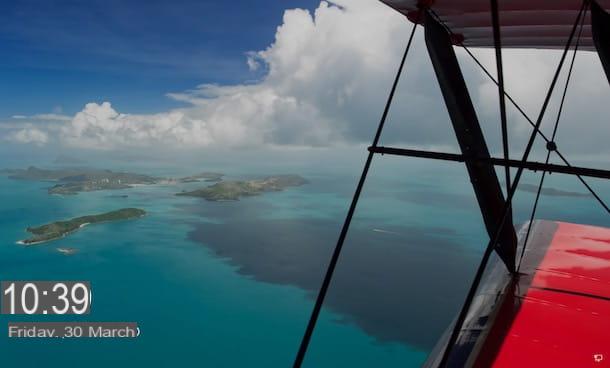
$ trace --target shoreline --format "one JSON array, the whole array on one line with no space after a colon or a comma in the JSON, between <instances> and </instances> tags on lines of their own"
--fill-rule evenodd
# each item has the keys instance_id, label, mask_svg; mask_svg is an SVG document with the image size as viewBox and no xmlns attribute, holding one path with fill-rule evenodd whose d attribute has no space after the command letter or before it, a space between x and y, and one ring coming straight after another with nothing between
<instances>
[{"instance_id":1,"label":"shoreline","mask_svg":"<svg viewBox=\"0 0 610 368\"><path fill-rule=\"evenodd\" d=\"M40 244L50 242L61 239L76 232L82 228L83 228L92 223L84 223L79 225L79 227L71 231L65 233L60 236L53 238L43 240L39 241L30 242L26 242L27 239L20 240L16 241L16 244L27 246L31 246ZM140 216L119 220L121 221L125 221L142 218L142 217L146 216L146 212ZM115 221L101 221L99 222L95 222L95 224L99 224L113 222Z\"/></svg>"}]
</instances>

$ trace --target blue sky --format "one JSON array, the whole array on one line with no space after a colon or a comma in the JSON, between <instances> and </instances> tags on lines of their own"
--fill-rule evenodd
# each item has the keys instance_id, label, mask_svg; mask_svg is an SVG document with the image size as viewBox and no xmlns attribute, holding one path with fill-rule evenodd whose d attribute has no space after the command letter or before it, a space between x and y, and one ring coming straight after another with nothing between
<instances>
[{"instance_id":1,"label":"blue sky","mask_svg":"<svg viewBox=\"0 0 610 368\"><path fill-rule=\"evenodd\" d=\"M148 113L161 111L180 105L164 95L169 92L182 91L203 83L233 84L259 78L261 74L248 71L245 52L263 49L272 43L277 26L281 24L284 9L297 7L313 9L320 3L315 0L268 0L262 1L240 0L233 1L187 0L172 1L100 0L75 1L63 0L29 0L15 1L5 0L0 3L0 86L0 118L18 114L27 115L53 111L74 114L90 101L111 101L116 108L134 113Z\"/></svg>"},{"instance_id":2,"label":"blue sky","mask_svg":"<svg viewBox=\"0 0 610 368\"><path fill-rule=\"evenodd\" d=\"M173 149L311 147L364 144L370 141L411 28L408 19L376 0L171 1L97 0L80 1L0 0L0 140L3 144L103 150ZM396 144L454 150L455 144L440 91L427 54L420 27L400 83L383 138L385 144ZM558 139L565 154L601 157L609 153L607 116L599 109L610 101L610 93L597 54L584 51L578 55L562 119L579 124L562 124ZM559 56L559 51L504 50L506 88L532 117L538 112ZM497 88L458 47L457 51L476 109L493 151L499 148ZM521 151L531 127L513 111L508 118L513 152ZM473 50L490 71L496 69L493 49ZM548 117L558 110L558 98L551 100ZM251 72L247 62L261 67ZM585 137L583 131L600 132Z\"/></svg>"}]
</instances>

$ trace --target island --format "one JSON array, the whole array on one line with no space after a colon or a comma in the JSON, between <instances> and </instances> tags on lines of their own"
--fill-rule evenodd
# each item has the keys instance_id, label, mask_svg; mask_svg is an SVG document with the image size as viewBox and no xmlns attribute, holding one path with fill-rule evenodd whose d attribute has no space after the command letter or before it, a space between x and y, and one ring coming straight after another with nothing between
<instances>
[{"instance_id":1,"label":"island","mask_svg":"<svg viewBox=\"0 0 610 368\"><path fill-rule=\"evenodd\" d=\"M223 173L209 172L204 172L202 173L190 176L179 178L178 181L182 183L198 182L202 181L209 182L217 182L221 181L224 175Z\"/></svg>"},{"instance_id":2,"label":"island","mask_svg":"<svg viewBox=\"0 0 610 368\"><path fill-rule=\"evenodd\" d=\"M213 172L203 172L195 175L178 178L164 178L129 172L116 172L108 170L81 168L47 169L43 169L33 166L31 166L26 169L5 169L0 171L0 173L7 174L10 179L21 180L51 181L57 183L47 189L49 194L68 195L74 195L80 192L88 192L106 190L128 189L140 185L151 185L156 184L175 185L181 183L186 183L203 181L208 182L220 182L225 174Z\"/></svg>"},{"instance_id":3,"label":"island","mask_svg":"<svg viewBox=\"0 0 610 368\"><path fill-rule=\"evenodd\" d=\"M179 196L188 196L204 198L209 201L234 201L238 200L242 197L259 195L265 192L277 191L281 191L288 187L300 186L308 183L308 181L300 176L296 175L280 175L267 177L263 179L258 179L243 181L223 181L210 186L192 191L187 191L175 194Z\"/></svg>"},{"instance_id":4,"label":"island","mask_svg":"<svg viewBox=\"0 0 610 368\"><path fill-rule=\"evenodd\" d=\"M147 214L144 210L136 208L125 208L96 215L88 215L62 221L58 221L35 227L29 227L25 230L34 235L32 237L18 242L20 244L31 245L50 241L62 238L74 232L87 225L105 222L116 221L139 218Z\"/></svg>"},{"instance_id":5,"label":"island","mask_svg":"<svg viewBox=\"0 0 610 368\"><path fill-rule=\"evenodd\" d=\"M3 170L11 179L22 180L54 181L59 183L47 189L49 194L75 195L79 192L86 192L102 190L124 189L129 188L135 185L146 185L155 184L163 181L163 179L141 174L125 172L114 172L110 170L75 168L48 170L31 166L26 169Z\"/></svg>"}]
</instances>

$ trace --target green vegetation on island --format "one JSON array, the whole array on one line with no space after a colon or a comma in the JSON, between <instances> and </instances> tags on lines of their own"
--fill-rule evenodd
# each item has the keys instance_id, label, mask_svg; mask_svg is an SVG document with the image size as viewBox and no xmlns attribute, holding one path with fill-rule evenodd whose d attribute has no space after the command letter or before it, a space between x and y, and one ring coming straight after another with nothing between
<instances>
[{"instance_id":1,"label":"green vegetation on island","mask_svg":"<svg viewBox=\"0 0 610 368\"><path fill-rule=\"evenodd\" d=\"M26 169L6 169L0 171L13 179L23 180L53 181L57 183L47 189L49 194L74 195L83 192L106 190L126 189L138 185L151 185L155 184L174 185L187 183L202 182L215 183L209 186L191 191L184 191L176 195L200 197L210 201L223 201L238 200L242 197L259 195L265 192L281 191L288 187L299 186L308 183L307 180L297 175L286 175L270 176L263 179L258 179L238 181L223 181L224 174L216 172L203 172L189 176L174 178L165 178L127 172L115 172L107 170L80 168L44 169L31 166ZM122 199L128 196L122 194Z\"/></svg>"},{"instance_id":2,"label":"green vegetation on island","mask_svg":"<svg viewBox=\"0 0 610 368\"><path fill-rule=\"evenodd\" d=\"M10 179L25 180L54 181L59 183L47 189L49 194L73 195L79 192L85 192L102 190L125 189L136 185L155 184L160 182L164 179L141 174L125 172L115 172L107 170L76 168L49 170L31 166L26 169L3 170L3 172L9 174Z\"/></svg>"},{"instance_id":3,"label":"green vegetation on island","mask_svg":"<svg viewBox=\"0 0 610 368\"><path fill-rule=\"evenodd\" d=\"M49 194L62 194L66 195L75 194L79 192L85 192L103 190L111 190L131 188L134 185L148 185L158 183L161 179L146 175L123 172L113 172L109 170L91 171L65 177L59 179L60 183L48 189Z\"/></svg>"},{"instance_id":4,"label":"green vegetation on island","mask_svg":"<svg viewBox=\"0 0 610 368\"><path fill-rule=\"evenodd\" d=\"M280 175L278 176L273 176L262 179L243 181L223 181L207 187L188 192L177 193L176 195L183 196L189 196L200 197L210 201L218 201L239 200L239 197L260 195L265 192L277 191L281 191L288 187L300 186L309 182L307 180L297 175Z\"/></svg>"},{"instance_id":5,"label":"green vegetation on island","mask_svg":"<svg viewBox=\"0 0 610 368\"><path fill-rule=\"evenodd\" d=\"M137 185L142 185L165 184L174 185L180 183L187 183L204 181L207 182L220 182L225 174L213 172L203 172L195 175L178 178L169 178L155 177L147 175L127 172L115 172L108 170L81 168L49 169L43 169L31 166L26 169L7 169L0 171L1 173L7 174L9 178L19 180L53 181L57 183L48 189L48 194L74 195L80 192L87 192L105 190L127 189Z\"/></svg>"},{"instance_id":6,"label":"green vegetation on island","mask_svg":"<svg viewBox=\"0 0 610 368\"><path fill-rule=\"evenodd\" d=\"M142 217L147 213L144 210L136 208L125 208L101 214L83 216L63 221L58 221L36 227L28 227L26 230L32 234L32 237L21 241L18 243L29 245L45 242L61 238L76 231L86 225L98 223L131 219Z\"/></svg>"}]
</instances>

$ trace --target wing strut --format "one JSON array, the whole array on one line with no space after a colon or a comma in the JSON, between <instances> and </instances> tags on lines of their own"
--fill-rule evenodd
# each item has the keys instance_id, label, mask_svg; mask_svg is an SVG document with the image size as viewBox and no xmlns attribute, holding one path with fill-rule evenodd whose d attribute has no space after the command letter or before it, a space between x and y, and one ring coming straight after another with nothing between
<instances>
[{"instance_id":1,"label":"wing strut","mask_svg":"<svg viewBox=\"0 0 610 368\"><path fill-rule=\"evenodd\" d=\"M610 83L610 15L604 10L593 0L591 3L591 23L593 40L609 83Z\"/></svg>"},{"instance_id":2,"label":"wing strut","mask_svg":"<svg viewBox=\"0 0 610 368\"><path fill-rule=\"evenodd\" d=\"M302 365L326 295L342 250L351 222L354 213L370 168L374 154L374 151L369 151L363 170L342 228L336 245L327 268L324 278L316 299L312 312L293 365L294 368L298 368ZM372 143L372 147L377 147L379 142L394 95L408 54L410 50L418 22L415 22L409 37L408 42L401 61L383 112L375 135Z\"/></svg>"},{"instance_id":3,"label":"wing strut","mask_svg":"<svg viewBox=\"0 0 610 368\"><path fill-rule=\"evenodd\" d=\"M462 154L467 157L471 157L478 160L467 160L466 165L484 221L489 236L493 237L498 225L502 218L505 201L496 173L492 164L481 161L490 159L489 151L453 48L450 36L446 29L427 11L424 20L426 45L457 137ZM511 273L515 271L515 262L517 239L512 220L510 216L505 216L504 223L495 249Z\"/></svg>"},{"instance_id":4,"label":"wing strut","mask_svg":"<svg viewBox=\"0 0 610 368\"><path fill-rule=\"evenodd\" d=\"M463 306L453 327L452 331L441 358L440 367L445 367L453 365L450 362L452 350L459 336L464 322L478 287L480 283L488 261L495 246L501 238L502 233L502 229L506 223L506 219L510 211L510 206L520 181L524 167L520 167L517 171L513 182L507 196L507 201L502 211L502 215L490 239L467 296ZM546 112L554 89L576 32L584 12L589 4L588 0L583 0L583 2L569 36L553 78L547 92L533 130L529 138L525 149L521 159L522 163L527 162L533 146L536 136ZM428 11L428 17L432 18ZM440 26L439 22L435 23Z\"/></svg>"}]
</instances>

